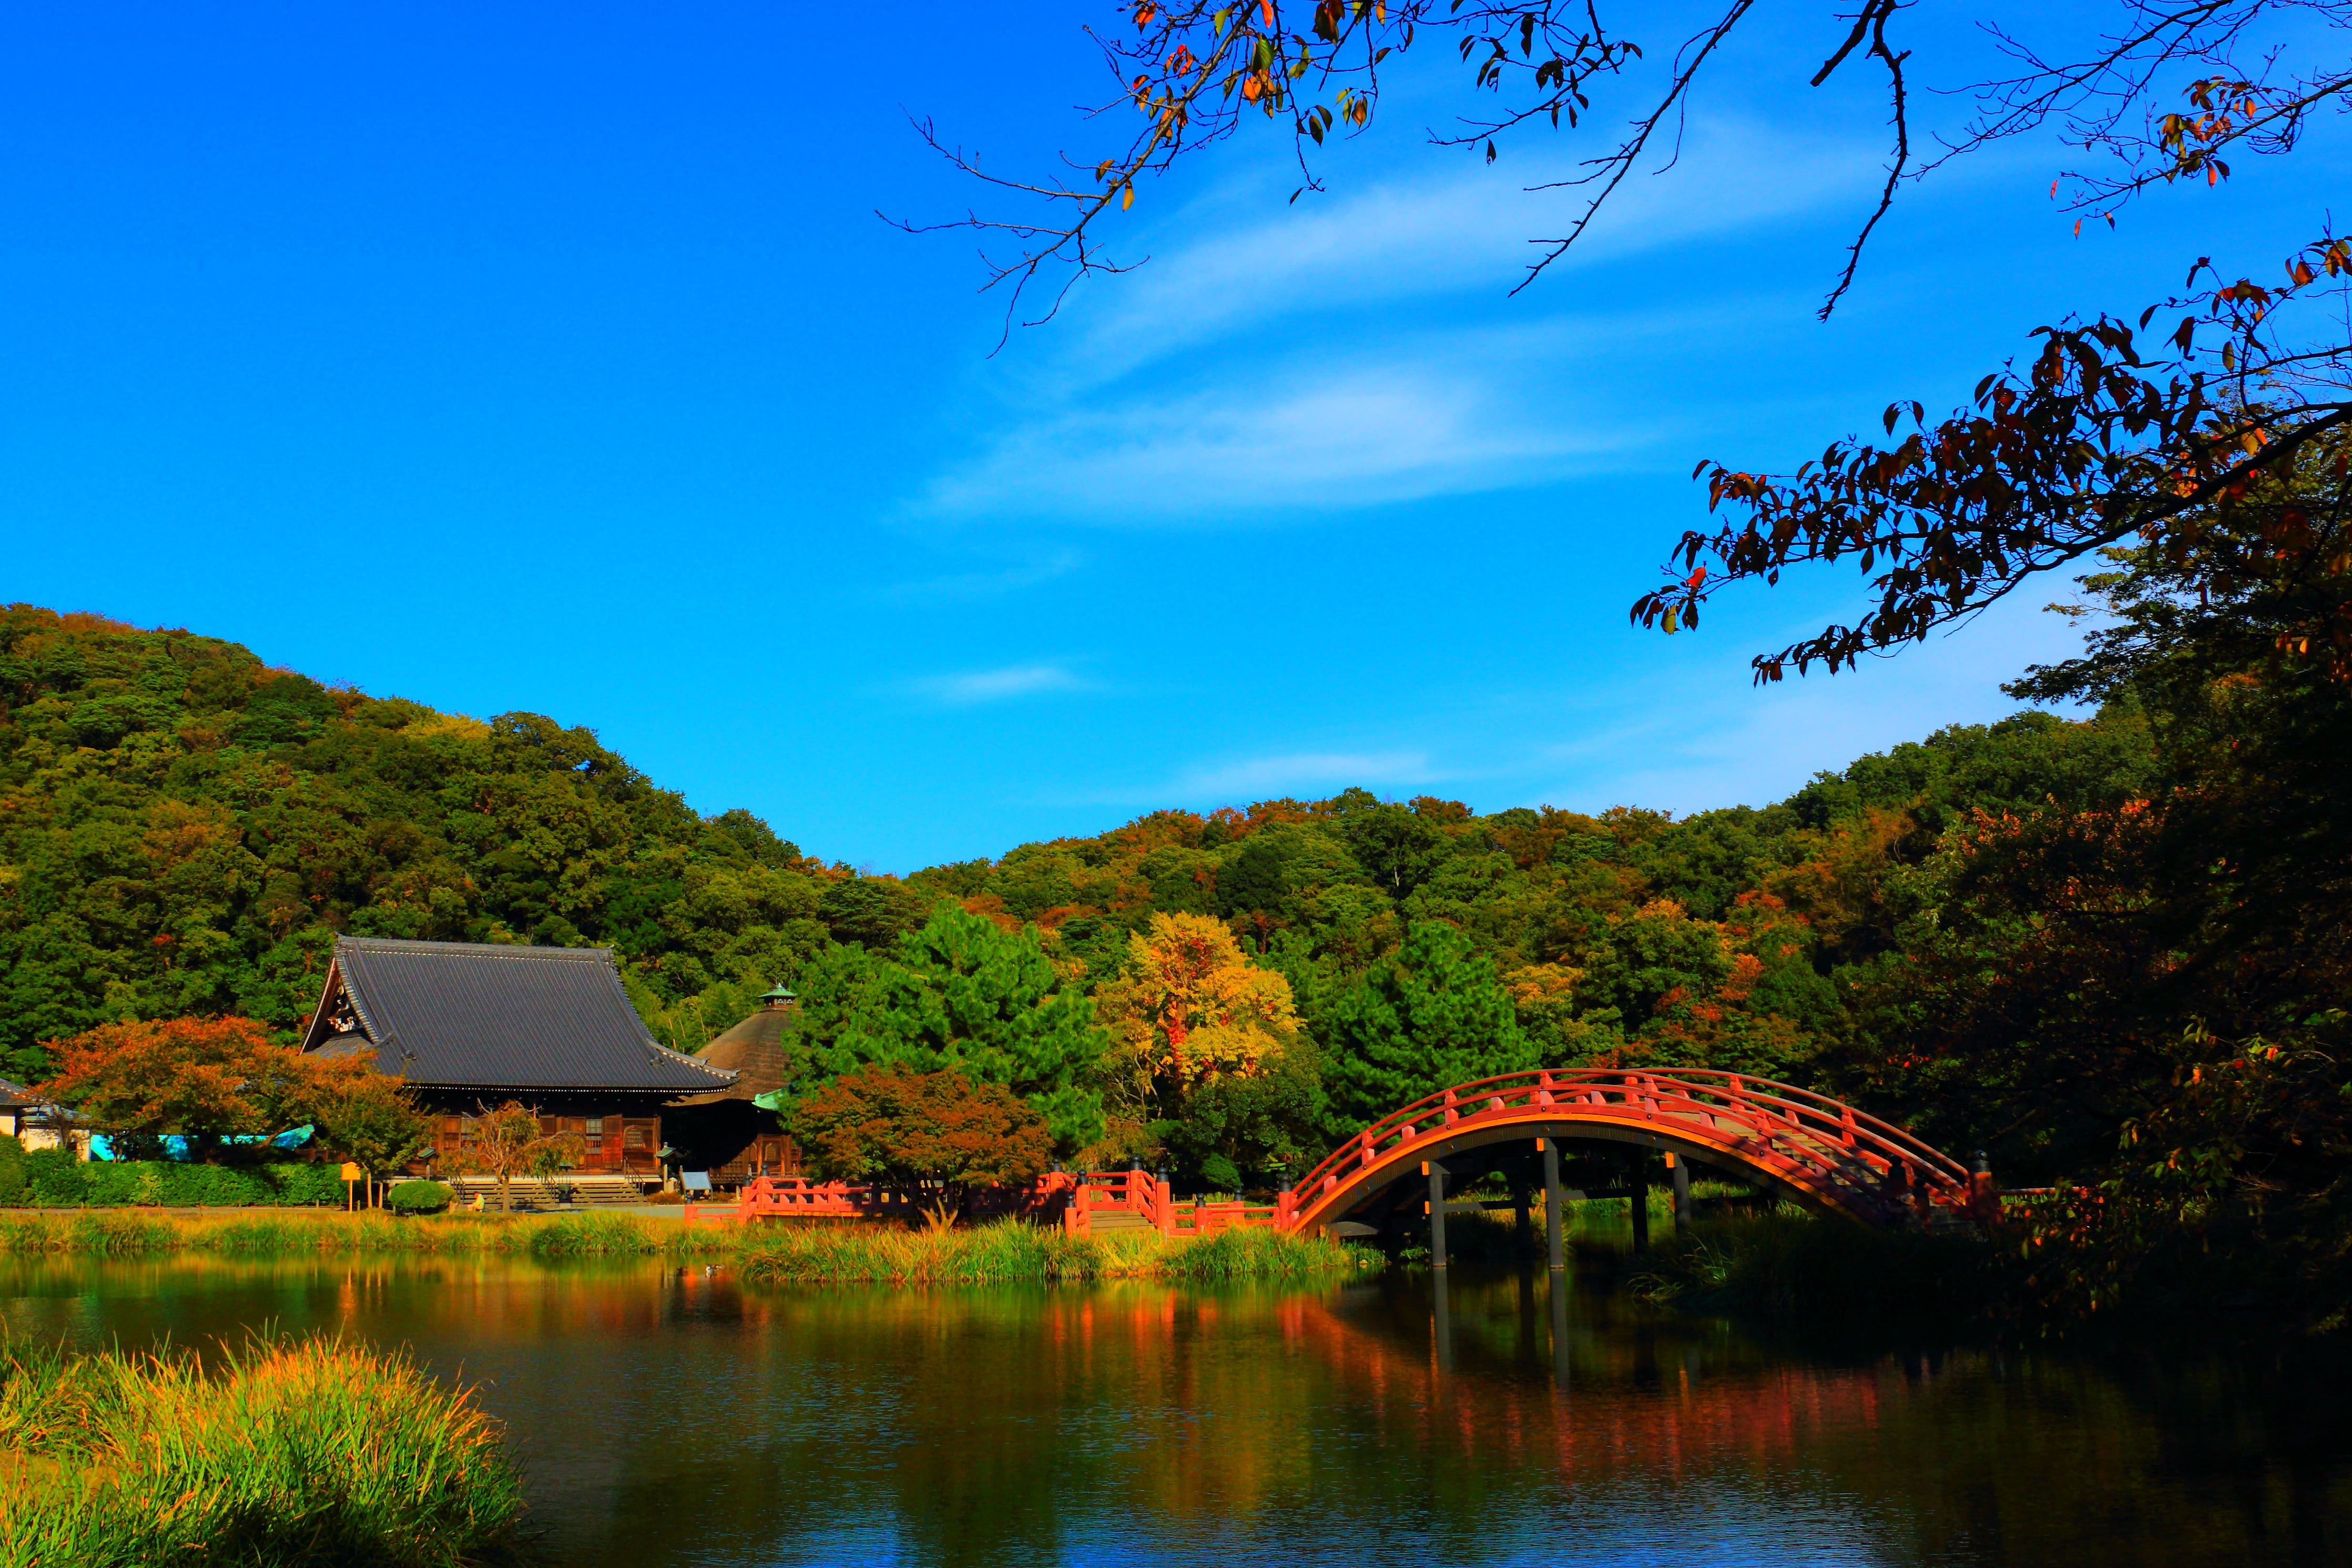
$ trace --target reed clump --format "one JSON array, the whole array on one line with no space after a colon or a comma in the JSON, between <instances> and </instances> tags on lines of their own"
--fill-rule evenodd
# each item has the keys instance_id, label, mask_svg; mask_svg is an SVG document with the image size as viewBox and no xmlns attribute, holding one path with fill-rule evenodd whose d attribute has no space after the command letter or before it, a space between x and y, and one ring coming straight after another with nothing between
<instances>
[{"instance_id":1,"label":"reed clump","mask_svg":"<svg viewBox=\"0 0 2352 1568\"><path fill-rule=\"evenodd\" d=\"M329 1563L400 1568L456 1568L515 1559L524 1499L499 1428L464 1389L444 1388L404 1353L338 1340L257 1337L205 1364L184 1349L68 1354L50 1348L0 1347L0 1568L123 1568L166 1562L235 1563L246 1568Z\"/></svg>"},{"instance_id":2,"label":"reed clump","mask_svg":"<svg viewBox=\"0 0 2352 1568\"><path fill-rule=\"evenodd\" d=\"M968 1229L939 1232L762 1225L740 1239L734 1257L744 1279L772 1283L866 1282L915 1285L1067 1282L1118 1279L1219 1279L1298 1278L1380 1268L1380 1255L1331 1241L1282 1236L1267 1230L1233 1231L1204 1238L1166 1238L1154 1232L1129 1232L1087 1238L1008 1219Z\"/></svg>"}]
</instances>

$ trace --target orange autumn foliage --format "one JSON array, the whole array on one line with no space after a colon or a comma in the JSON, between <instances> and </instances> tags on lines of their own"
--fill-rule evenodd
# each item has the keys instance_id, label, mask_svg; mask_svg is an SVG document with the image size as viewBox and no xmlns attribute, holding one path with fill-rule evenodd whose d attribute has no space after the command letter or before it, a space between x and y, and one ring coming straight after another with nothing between
<instances>
[{"instance_id":1,"label":"orange autumn foliage","mask_svg":"<svg viewBox=\"0 0 2352 1568\"><path fill-rule=\"evenodd\" d=\"M132 1021L104 1025L58 1044L62 1068L39 1092L74 1110L91 1129L141 1139L173 1134L187 1136L201 1159L227 1139L272 1134L306 1122L317 1125L329 1142L405 1147L415 1114L395 1079L384 1078L362 1058L322 1058L273 1042L266 1024L235 1016ZM395 1151L382 1161L388 1167L406 1156Z\"/></svg>"},{"instance_id":2,"label":"orange autumn foliage","mask_svg":"<svg viewBox=\"0 0 2352 1568\"><path fill-rule=\"evenodd\" d=\"M1297 1017L1289 984L1284 976L1252 964L1230 930L1206 915L1155 913L1148 934L1129 937L1129 972L1097 993L1097 1017L1114 1036L1114 1053L1135 1078L1162 1090L1181 1093L1222 1076L1255 1076L1297 1036Z\"/></svg>"}]
</instances>

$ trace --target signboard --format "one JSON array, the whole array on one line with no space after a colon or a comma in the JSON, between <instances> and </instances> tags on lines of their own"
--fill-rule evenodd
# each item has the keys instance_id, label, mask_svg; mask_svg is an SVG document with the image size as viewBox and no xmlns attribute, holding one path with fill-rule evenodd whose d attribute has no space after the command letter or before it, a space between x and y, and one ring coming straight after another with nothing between
<instances>
[{"instance_id":1,"label":"signboard","mask_svg":"<svg viewBox=\"0 0 2352 1568\"><path fill-rule=\"evenodd\" d=\"M361 1166L355 1163L344 1162L341 1168L341 1179L347 1183L354 1183L363 1179L364 1173Z\"/></svg>"}]
</instances>

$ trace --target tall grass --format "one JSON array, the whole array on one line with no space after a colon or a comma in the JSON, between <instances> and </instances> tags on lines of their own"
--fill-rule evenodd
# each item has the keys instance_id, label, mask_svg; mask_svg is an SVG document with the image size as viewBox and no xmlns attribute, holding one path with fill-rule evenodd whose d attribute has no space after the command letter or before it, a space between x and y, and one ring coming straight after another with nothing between
<instances>
[{"instance_id":1,"label":"tall grass","mask_svg":"<svg viewBox=\"0 0 2352 1568\"><path fill-rule=\"evenodd\" d=\"M145 1215L121 1212L90 1211L74 1214L0 1215L0 1253L108 1256L193 1252L258 1258L366 1254L542 1257L640 1256L703 1257L732 1250L731 1226L685 1227L677 1222L606 1213L546 1217L466 1216L396 1219L385 1214L301 1213L192 1216Z\"/></svg>"},{"instance_id":2,"label":"tall grass","mask_svg":"<svg viewBox=\"0 0 2352 1568\"><path fill-rule=\"evenodd\" d=\"M444 1568L511 1559L524 1502L499 1427L464 1392L442 1388L404 1354L334 1340L257 1338L206 1367L186 1350L69 1355L51 1349L0 1348L0 1568L123 1568L170 1562L233 1563L244 1568L323 1563Z\"/></svg>"},{"instance_id":3,"label":"tall grass","mask_svg":"<svg viewBox=\"0 0 2352 1568\"><path fill-rule=\"evenodd\" d=\"M1381 1268L1380 1255L1330 1241L1281 1236L1266 1230L1234 1231L1205 1238L1165 1238L1154 1232L1120 1232L1099 1237L1076 1237L1060 1231L1004 1220L967 1230L930 1233L889 1230L774 1226L755 1231L742 1240L735 1258L745 1279L769 1282L862 1281L908 1284L1046 1282L1150 1278L1192 1280L1288 1278Z\"/></svg>"},{"instance_id":4,"label":"tall grass","mask_svg":"<svg viewBox=\"0 0 2352 1568\"><path fill-rule=\"evenodd\" d=\"M80 1214L0 1215L0 1253L101 1256L189 1253L252 1258L389 1255L565 1258L653 1257L741 1262L747 1278L772 1280L955 1283L1158 1277L1174 1279L1289 1278L1378 1267L1378 1255L1321 1240L1284 1237L1261 1230L1227 1232L1206 1239L1169 1240L1150 1232L1119 1233L1101 1238L1071 1237L1057 1228L1003 1222L933 1235L873 1225L805 1226L763 1221L695 1225L608 1212L547 1217L460 1215L397 1219L380 1214L284 1214L259 1215L169 1216L93 1211Z\"/></svg>"}]
</instances>

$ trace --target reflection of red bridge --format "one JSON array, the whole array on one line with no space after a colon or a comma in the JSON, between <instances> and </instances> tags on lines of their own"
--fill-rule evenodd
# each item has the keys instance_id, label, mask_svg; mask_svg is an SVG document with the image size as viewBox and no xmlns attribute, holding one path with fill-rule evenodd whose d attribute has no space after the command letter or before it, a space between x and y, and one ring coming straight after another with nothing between
<instances>
[{"instance_id":1,"label":"reflection of red bridge","mask_svg":"<svg viewBox=\"0 0 2352 1568\"><path fill-rule=\"evenodd\" d=\"M1335 1151L1271 1205L1176 1201L1165 1182L1145 1172L1047 1174L1026 1188L993 1191L979 1206L992 1212L1058 1218L1075 1235L1139 1228L1187 1237L1248 1226L1314 1233L1352 1217L1392 1218L1415 1189L1392 1190L1408 1176L1462 1182L1497 1169L1520 1170L1530 1153L1569 1142L1615 1145L1632 1157L1637 1193L1650 1150L1750 1180L1804 1205L1882 1228L1996 1217L1998 1202L1989 1173L1971 1172L1903 1130L1812 1091L1743 1075L1681 1068L1635 1072L1609 1069L1527 1072L1484 1079L1426 1097L1377 1121ZM914 1213L907 1198L878 1188L764 1177L743 1189L738 1217L886 1216ZM1556 1155L1545 1156L1556 1179Z\"/></svg>"}]
</instances>

